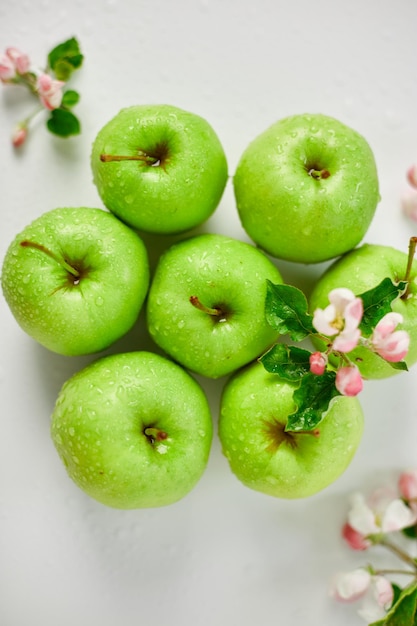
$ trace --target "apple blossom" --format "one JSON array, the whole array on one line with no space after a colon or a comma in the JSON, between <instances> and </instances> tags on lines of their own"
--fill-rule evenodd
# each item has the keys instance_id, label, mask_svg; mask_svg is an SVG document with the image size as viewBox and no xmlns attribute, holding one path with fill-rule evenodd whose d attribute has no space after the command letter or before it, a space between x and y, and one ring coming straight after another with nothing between
<instances>
[{"instance_id":1,"label":"apple blossom","mask_svg":"<svg viewBox=\"0 0 417 626\"><path fill-rule=\"evenodd\" d=\"M36 84L37 91L41 102L47 109L52 110L59 108L61 104L63 95L62 88L65 82L53 79L49 74L44 73L38 76Z\"/></svg>"},{"instance_id":2,"label":"apple blossom","mask_svg":"<svg viewBox=\"0 0 417 626\"><path fill-rule=\"evenodd\" d=\"M330 591L332 596L337 600L341 602L352 602L358 600L367 590L371 582L371 574L367 569L359 568L350 572L340 573L336 576Z\"/></svg>"},{"instance_id":3,"label":"apple blossom","mask_svg":"<svg viewBox=\"0 0 417 626\"><path fill-rule=\"evenodd\" d=\"M0 56L0 81L5 82L12 80L15 76L16 72L15 67L10 57L5 54Z\"/></svg>"},{"instance_id":4,"label":"apple blossom","mask_svg":"<svg viewBox=\"0 0 417 626\"><path fill-rule=\"evenodd\" d=\"M18 147L22 145L26 140L28 132L27 126L23 125L18 125L15 129L12 135L12 142L14 147Z\"/></svg>"},{"instance_id":5,"label":"apple blossom","mask_svg":"<svg viewBox=\"0 0 417 626\"><path fill-rule=\"evenodd\" d=\"M417 469L411 469L401 473L398 481L398 485L399 491L401 495L405 500L409 501L413 500L417 500Z\"/></svg>"},{"instance_id":6,"label":"apple blossom","mask_svg":"<svg viewBox=\"0 0 417 626\"><path fill-rule=\"evenodd\" d=\"M368 549L372 545L372 541L366 538L363 534L352 527L349 523L345 523L342 529L342 536L352 550L361 551Z\"/></svg>"},{"instance_id":7,"label":"apple blossom","mask_svg":"<svg viewBox=\"0 0 417 626\"><path fill-rule=\"evenodd\" d=\"M333 342L333 350L344 352L349 352L357 346L361 334L358 327L363 315L363 304L361 299L355 296L351 290L344 288L338 288L333 290L329 294L329 298L330 304L324 309L319 308L314 311L313 318L313 325L317 331L329 337L336 336Z\"/></svg>"},{"instance_id":8,"label":"apple blossom","mask_svg":"<svg viewBox=\"0 0 417 626\"><path fill-rule=\"evenodd\" d=\"M23 53L18 49L14 47L8 47L6 50L6 55L10 58L17 73L20 75L26 74L30 68L30 60L27 54Z\"/></svg>"},{"instance_id":9,"label":"apple blossom","mask_svg":"<svg viewBox=\"0 0 417 626\"><path fill-rule=\"evenodd\" d=\"M354 365L342 366L338 371L337 370L335 384L336 388L342 395L351 396L355 396L363 390L363 380L358 368Z\"/></svg>"},{"instance_id":10,"label":"apple blossom","mask_svg":"<svg viewBox=\"0 0 417 626\"><path fill-rule=\"evenodd\" d=\"M403 212L405 215L414 221L417 221L417 191L413 190L408 190L402 195L401 200L401 204Z\"/></svg>"},{"instance_id":11,"label":"apple blossom","mask_svg":"<svg viewBox=\"0 0 417 626\"><path fill-rule=\"evenodd\" d=\"M325 371L328 360L327 355L324 353L318 351L311 354L309 358L310 368L311 372L317 375L322 375Z\"/></svg>"},{"instance_id":12,"label":"apple blossom","mask_svg":"<svg viewBox=\"0 0 417 626\"><path fill-rule=\"evenodd\" d=\"M408 352L410 340L409 334L403 330L394 330L403 320L402 314L394 312L389 312L379 321L374 330L371 339L371 343L375 351L386 360L390 362L398 362L404 359Z\"/></svg>"},{"instance_id":13,"label":"apple blossom","mask_svg":"<svg viewBox=\"0 0 417 626\"><path fill-rule=\"evenodd\" d=\"M408 169L407 174L407 179L411 186L417 189L417 163L415 163Z\"/></svg>"},{"instance_id":14,"label":"apple blossom","mask_svg":"<svg viewBox=\"0 0 417 626\"><path fill-rule=\"evenodd\" d=\"M358 493L354 494L351 500L352 506L348 514L348 523L349 527L361 535L364 540L369 537L372 542L372 536L376 536L401 530L409 527L416 523L417 519L417 512L412 511L392 490L384 489L377 490L366 500L362 494ZM342 534L352 548L349 535L346 531Z\"/></svg>"}]
</instances>

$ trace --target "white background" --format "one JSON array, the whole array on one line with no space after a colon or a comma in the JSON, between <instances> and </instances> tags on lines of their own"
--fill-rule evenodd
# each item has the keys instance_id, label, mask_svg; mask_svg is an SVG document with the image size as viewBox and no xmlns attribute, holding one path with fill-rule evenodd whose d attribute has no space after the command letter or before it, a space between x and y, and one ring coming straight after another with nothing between
<instances>
[{"instance_id":1,"label":"white background","mask_svg":"<svg viewBox=\"0 0 417 626\"><path fill-rule=\"evenodd\" d=\"M49 420L58 391L68 377L90 361L91 357L70 359L49 353L20 331L2 297L0 301L1 344L0 361L1 422L0 441L0 623L4 626L157 626L165 624L188 626L352 625L362 623L352 606L339 605L327 596L332 574L375 560L387 565L378 551L374 555L349 552L339 535L347 511L349 493L394 481L401 468L417 466L416 369L383 382L367 382L360 398L366 415L365 435L350 468L333 486L304 501L282 501L250 491L233 478L215 435L208 470L194 491L181 502L163 509L127 511L111 510L86 497L68 478L49 438ZM51 136L40 118L23 150L14 152L9 137L14 124L32 109L32 100L19 88L0 86L0 195L1 201L0 258L17 232L43 212L61 206L103 206L92 182L89 160L91 143L99 129L124 106L142 103L170 103L202 115L214 126L226 150L231 177L242 151L255 136L279 118L292 113L319 112L334 116L364 134L374 151L379 171L382 200L365 240L406 249L414 226L400 213L399 198L406 185L405 170L417 158L416 3L412 0L351 0L347 3L334 0L197 0L72 0L20 0L0 3L0 47L16 46L28 52L35 64L42 65L50 48L74 35L79 39L86 61L70 82L83 98L75 110L83 123L82 136L65 141ZM230 181L219 208L203 229L247 240L239 224ZM308 290L326 265L307 267L277 262L285 279ZM153 349L141 324L112 350ZM215 423L223 381L201 381L210 398Z\"/></svg>"}]
</instances>

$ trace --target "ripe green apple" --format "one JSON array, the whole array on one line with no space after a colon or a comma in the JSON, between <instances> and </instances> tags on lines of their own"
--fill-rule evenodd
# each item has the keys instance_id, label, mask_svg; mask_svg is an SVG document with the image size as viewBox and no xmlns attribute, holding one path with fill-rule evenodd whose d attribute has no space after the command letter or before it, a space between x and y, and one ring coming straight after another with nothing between
<instances>
[{"instance_id":1,"label":"ripe green apple","mask_svg":"<svg viewBox=\"0 0 417 626\"><path fill-rule=\"evenodd\" d=\"M164 253L158 262L147 300L147 322L150 335L163 350L182 365L199 374L212 378L216 378L228 374L257 357L276 340L277 334L266 321L264 312L267 278L276 284L282 282L281 275L273 263L260 251L250 244L217 234L204 234L189 238L173 245Z\"/></svg>"},{"instance_id":2,"label":"ripe green apple","mask_svg":"<svg viewBox=\"0 0 417 626\"><path fill-rule=\"evenodd\" d=\"M252 141L240 158L233 181L237 207L243 228L254 242L274 257L302 263L317 263L336 257L351 249L361 241L373 218L379 198L379 188L376 165L372 150L362 135L334 118L320 114L299 114L279 120Z\"/></svg>"},{"instance_id":3,"label":"ripe green apple","mask_svg":"<svg viewBox=\"0 0 417 626\"><path fill-rule=\"evenodd\" d=\"M59 208L45 213L23 229L9 246L3 262L1 281L4 296L17 322L25 332L49 350L68 356L88 354L103 350L126 333L136 321L145 299L149 284L149 269L147 251L140 237L110 213L100 209L81 207L77 208Z\"/></svg>"},{"instance_id":4,"label":"ripe green apple","mask_svg":"<svg viewBox=\"0 0 417 626\"><path fill-rule=\"evenodd\" d=\"M234 374L225 385L222 395L219 422L219 436L224 454L228 460L232 471L243 484L252 489L280 498L292 499L310 496L330 485L347 469L360 443L363 430L363 413L357 397L338 396L333 400L329 410L318 427L318 431L285 432L288 415L295 411L293 398L294 384L283 380L278 375L267 372L261 363L257 362Z\"/></svg>"},{"instance_id":5,"label":"ripe green apple","mask_svg":"<svg viewBox=\"0 0 417 626\"><path fill-rule=\"evenodd\" d=\"M197 115L170 105L139 105L123 109L100 130L93 144L91 162L94 182L105 206L127 224L145 232L165 234L182 232L192 229L207 220L217 207L223 193L228 177L227 163L223 148L216 133L206 120Z\"/></svg>"},{"instance_id":6,"label":"ripe green apple","mask_svg":"<svg viewBox=\"0 0 417 626\"><path fill-rule=\"evenodd\" d=\"M77 373L64 384L58 396L51 420L51 433L52 439L71 479L88 495L107 506L123 509L157 507L174 503L186 495L197 483L206 468L212 440L212 420L206 396L196 381L178 365L161 356L147 352L131 352L102 357Z\"/></svg>"},{"instance_id":7,"label":"ripe green apple","mask_svg":"<svg viewBox=\"0 0 417 626\"><path fill-rule=\"evenodd\" d=\"M316 308L325 308L328 304L328 294L332 289L342 287L350 289L355 295L359 295L377 286L383 279L388 277L395 282L403 281L406 277L408 262L408 255L404 252L388 246L372 244L363 244L334 262L330 266L318 280L309 298L309 309L312 314ZM403 323L397 327L409 332L410 338L410 347L405 361L409 367L417 361L417 261L414 261L410 269L408 293L406 299L398 298L392 304L392 310L399 313L403 316ZM391 366L383 359L366 347L361 346L349 353L349 358L355 361L362 375L369 379L380 379L392 376L400 371ZM322 349L323 343L315 339L314 344Z\"/></svg>"}]
</instances>

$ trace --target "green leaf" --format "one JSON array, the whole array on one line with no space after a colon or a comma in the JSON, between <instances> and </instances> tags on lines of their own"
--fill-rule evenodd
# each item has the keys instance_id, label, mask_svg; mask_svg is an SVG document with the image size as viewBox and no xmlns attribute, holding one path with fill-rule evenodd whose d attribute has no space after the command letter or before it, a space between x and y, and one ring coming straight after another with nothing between
<instances>
[{"instance_id":1,"label":"green leaf","mask_svg":"<svg viewBox=\"0 0 417 626\"><path fill-rule=\"evenodd\" d=\"M301 380L300 387L294 391L293 398L297 408L295 412L289 415L286 427L286 431L312 430L316 428L327 412L332 399L340 394L335 386L336 373L333 371L327 371L322 375L317 375L310 372L306 373Z\"/></svg>"},{"instance_id":2,"label":"green leaf","mask_svg":"<svg viewBox=\"0 0 417 626\"><path fill-rule=\"evenodd\" d=\"M408 371L408 367L406 361L392 362L387 361L384 359L386 363L388 363L394 369L400 370L403 371Z\"/></svg>"},{"instance_id":3,"label":"green leaf","mask_svg":"<svg viewBox=\"0 0 417 626\"><path fill-rule=\"evenodd\" d=\"M385 315L391 311L391 303L400 296L402 295L407 287L407 281L402 281L396 284L388 277L381 281L376 287L359 295L363 302L364 312L362 320L359 327L362 332L363 336L367 337L371 335L376 325Z\"/></svg>"},{"instance_id":4,"label":"green leaf","mask_svg":"<svg viewBox=\"0 0 417 626\"><path fill-rule=\"evenodd\" d=\"M412 525L414 526L407 527L403 529L402 530L401 532L407 537L411 539L417 539L417 525Z\"/></svg>"},{"instance_id":5,"label":"green leaf","mask_svg":"<svg viewBox=\"0 0 417 626\"><path fill-rule=\"evenodd\" d=\"M68 90L64 92L62 100L61 106L65 108L71 108L77 104L80 98L79 93L73 90Z\"/></svg>"},{"instance_id":6,"label":"green leaf","mask_svg":"<svg viewBox=\"0 0 417 626\"><path fill-rule=\"evenodd\" d=\"M281 334L289 334L293 341L299 341L312 333L316 332L312 324L312 317L308 312L308 303L302 291L290 285L274 284L268 280L267 283L267 291L265 305L265 313L267 321L273 328Z\"/></svg>"},{"instance_id":7,"label":"green leaf","mask_svg":"<svg viewBox=\"0 0 417 626\"><path fill-rule=\"evenodd\" d=\"M285 380L294 381L298 381L309 371L310 367L309 359L311 352L294 346L289 346L281 344L275 344L269 351L259 358L267 371L278 375Z\"/></svg>"},{"instance_id":8,"label":"green leaf","mask_svg":"<svg viewBox=\"0 0 417 626\"><path fill-rule=\"evenodd\" d=\"M68 111L61 108L52 110L50 118L47 121L47 126L50 132L61 137L67 137L81 133L80 132L80 124L78 119L69 111Z\"/></svg>"},{"instance_id":9,"label":"green leaf","mask_svg":"<svg viewBox=\"0 0 417 626\"><path fill-rule=\"evenodd\" d=\"M373 623L369 626L416 626L417 610L417 583L414 583L404 589L403 589L398 599L389 610L383 619Z\"/></svg>"},{"instance_id":10,"label":"green leaf","mask_svg":"<svg viewBox=\"0 0 417 626\"><path fill-rule=\"evenodd\" d=\"M48 64L55 74L56 78L59 80L67 81L73 71L80 68L84 58L80 50L78 42L75 38L72 38L56 46L48 55Z\"/></svg>"}]
</instances>

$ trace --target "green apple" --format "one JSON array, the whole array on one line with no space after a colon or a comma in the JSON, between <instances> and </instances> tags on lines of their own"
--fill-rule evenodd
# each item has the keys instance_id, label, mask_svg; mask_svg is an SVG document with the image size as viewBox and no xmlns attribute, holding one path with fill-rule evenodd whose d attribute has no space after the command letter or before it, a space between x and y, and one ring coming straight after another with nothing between
<instances>
[{"instance_id":1,"label":"green apple","mask_svg":"<svg viewBox=\"0 0 417 626\"><path fill-rule=\"evenodd\" d=\"M273 263L260 251L250 244L217 234L203 234L182 241L171 246L162 256L157 265L147 301L147 322L150 335L163 350L178 362L194 372L212 378L216 378L228 374L257 357L276 340L277 334L266 321L264 312L267 278L276 284L282 282L281 275Z\"/></svg>"},{"instance_id":2,"label":"green apple","mask_svg":"<svg viewBox=\"0 0 417 626\"><path fill-rule=\"evenodd\" d=\"M94 183L105 206L127 224L142 231L163 234L184 232L198 226L210 217L220 201L228 178L227 162L220 140L208 122L200 116L170 105L139 105L123 109L100 130L93 144L91 162Z\"/></svg>"},{"instance_id":3,"label":"green apple","mask_svg":"<svg viewBox=\"0 0 417 626\"><path fill-rule=\"evenodd\" d=\"M372 244L363 244L332 263L317 282L309 298L309 307L312 314L316 308L325 308L328 304L328 294L332 289L342 287L350 289L355 295L359 295L377 286L383 279L388 277L395 283L406 279L409 258L406 253L388 246ZM409 285L406 297L396 299L392 304L392 310L403 315L403 323L397 327L409 332L410 338L410 347L405 361L409 367L417 361L417 260L410 265L409 278ZM363 377L370 379L380 379L394 375L399 371L391 366L383 359L365 346L361 346L349 353L349 358L355 361ZM314 344L322 349L323 343L315 339Z\"/></svg>"},{"instance_id":4,"label":"green apple","mask_svg":"<svg viewBox=\"0 0 417 626\"><path fill-rule=\"evenodd\" d=\"M1 280L4 296L17 322L26 333L51 351L70 356L93 353L103 350L126 333L136 321L145 299L149 284L149 269L147 251L139 236L111 214L101 209L80 208L59 208L45 213L23 229L9 246L3 262Z\"/></svg>"},{"instance_id":5,"label":"green apple","mask_svg":"<svg viewBox=\"0 0 417 626\"><path fill-rule=\"evenodd\" d=\"M286 432L285 428L288 417L295 409L293 398L294 384L283 380L275 374L268 373L261 363L257 362L236 373L225 385L222 396L219 423L219 436L224 454L228 460L232 471L243 484L250 488L278 498L295 499L313 495L331 484L346 470L355 454L362 437L364 419L362 409L356 397L338 396L333 400L329 410L316 431L298 432Z\"/></svg>"},{"instance_id":6,"label":"green apple","mask_svg":"<svg viewBox=\"0 0 417 626\"><path fill-rule=\"evenodd\" d=\"M296 262L315 263L334 258L353 248L362 240L373 218L379 198L379 189L376 165L372 150L362 135L334 118L320 114L299 114L279 120L252 141L241 156L234 177L234 189L237 207L243 228L255 243L274 257Z\"/></svg>"},{"instance_id":7,"label":"green apple","mask_svg":"<svg viewBox=\"0 0 417 626\"><path fill-rule=\"evenodd\" d=\"M178 365L161 356L147 352L131 352L102 357L77 373L64 384L58 396L51 420L51 437L70 477L87 495L108 506L123 509L157 507L174 503L186 495L200 479L207 465L212 439L212 420L206 396L197 382Z\"/></svg>"}]
</instances>

